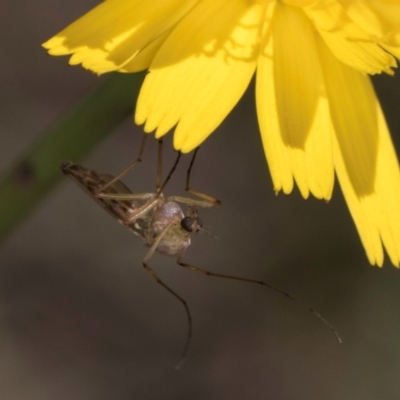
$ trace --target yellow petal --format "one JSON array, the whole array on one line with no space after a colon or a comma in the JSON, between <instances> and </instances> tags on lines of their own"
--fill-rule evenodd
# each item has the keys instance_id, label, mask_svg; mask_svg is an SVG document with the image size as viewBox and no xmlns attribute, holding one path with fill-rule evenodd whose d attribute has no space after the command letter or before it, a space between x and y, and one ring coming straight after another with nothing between
<instances>
[{"instance_id":1,"label":"yellow petal","mask_svg":"<svg viewBox=\"0 0 400 400\"><path fill-rule=\"evenodd\" d=\"M345 10L338 0L319 0L312 5L303 8L330 49L340 61L364 73L373 74L384 72L389 74L393 74L392 67L396 67L396 60L371 39L369 35L346 15Z\"/></svg>"},{"instance_id":2,"label":"yellow petal","mask_svg":"<svg viewBox=\"0 0 400 400\"><path fill-rule=\"evenodd\" d=\"M50 55L60 55L73 54L70 61L73 65L81 63L84 68L100 73L123 69L124 65L130 62L144 49L149 46L172 27L196 4L198 0L157 0L157 8L150 2L139 0L109 0L102 3L77 20L55 36L42 45L49 50ZM158 40L158 46L152 46L152 56L161 44Z\"/></svg>"},{"instance_id":3,"label":"yellow petal","mask_svg":"<svg viewBox=\"0 0 400 400\"><path fill-rule=\"evenodd\" d=\"M400 59L400 34L396 34L398 35L391 37L389 41L386 42L381 44L382 47L386 50L391 53L396 57Z\"/></svg>"},{"instance_id":4,"label":"yellow petal","mask_svg":"<svg viewBox=\"0 0 400 400\"><path fill-rule=\"evenodd\" d=\"M400 255L400 173L397 159L383 115L369 78L337 61L321 41L320 49L331 108L331 112L336 134L334 142L334 160L339 182L365 248L370 262L381 266L383 262L382 242L385 247L393 264L399 267Z\"/></svg>"},{"instance_id":5,"label":"yellow petal","mask_svg":"<svg viewBox=\"0 0 400 400\"><path fill-rule=\"evenodd\" d=\"M328 105L324 87L323 78L314 37L314 30L302 11L297 8L277 3L273 23L272 36L265 34L265 43L258 63L256 91L258 117L265 151L272 177L275 191L283 190L287 194L292 190L294 178L303 196L307 199L309 191L318 198L329 199L332 192L334 179L331 143L331 124Z\"/></svg>"},{"instance_id":6,"label":"yellow petal","mask_svg":"<svg viewBox=\"0 0 400 400\"><path fill-rule=\"evenodd\" d=\"M397 27L397 31L400 27L400 0L371 0L367 3L369 3L373 9L377 12L384 22L384 24L390 24L394 27Z\"/></svg>"},{"instance_id":7,"label":"yellow petal","mask_svg":"<svg viewBox=\"0 0 400 400\"><path fill-rule=\"evenodd\" d=\"M223 120L236 104L248 86L256 66L256 56L258 52L258 40L264 8L261 4L249 5L247 0L204 0L182 19L161 47L151 65L141 90L136 108L135 119L137 124L145 124L145 131L150 132L156 129L156 137L161 137L177 124L174 137L174 147L183 152L190 151L199 145Z\"/></svg>"},{"instance_id":8,"label":"yellow petal","mask_svg":"<svg viewBox=\"0 0 400 400\"><path fill-rule=\"evenodd\" d=\"M172 28L162 34L156 39L142 50L131 60L125 63L119 70L119 72L123 72L132 73L142 71L148 69L155 55L162 44L171 32Z\"/></svg>"},{"instance_id":9,"label":"yellow petal","mask_svg":"<svg viewBox=\"0 0 400 400\"><path fill-rule=\"evenodd\" d=\"M349 17L359 25L367 32L375 37L382 37L388 32L385 25L377 12L371 7L371 3L364 0L350 0L345 3L345 7L346 13Z\"/></svg>"},{"instance_id":10,"label":"yellow petal","mask_svg":"<svg viewBox=\"0 0 400 400\"><path fill-rule=\"evenodd\" d=\"M346 12L350 17L354 21L363 29L382 47L387 51L391 53L398 58L400 58L400 1L378 1L353 0L346 2Z\"/></svg>"}]
</instances>

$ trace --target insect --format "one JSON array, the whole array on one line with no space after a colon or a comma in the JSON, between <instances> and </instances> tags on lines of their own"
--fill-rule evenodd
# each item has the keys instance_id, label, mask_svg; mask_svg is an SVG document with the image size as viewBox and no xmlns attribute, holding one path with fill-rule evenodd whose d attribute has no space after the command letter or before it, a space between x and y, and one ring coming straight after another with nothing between
<instances>
[{"instance_id":1,"label":"insect","mask_svg":"<svg viewBox=\"0 0 400 400\"><path fill-rule=\"evenodd\" d=\"M267 287L295 301L306 308L332 330L340 343L341 339L332 325L313 309L287 293L265 282L251 279L215 273L206 270L183 262L184 255L191 242L192 235L202 230L202 222L198 214L197 207L218 207L221 203L216 199L210 196L191 189L190 184L190 176L198 148L194 153L187 172L186 181L186 191L198 197L198 199L176 196L165 197L163 192L179 162L182 153L179 153L173 166L164 182L160 186L161 178L162 140L159 143L156 188L155 193L145 193L137 194L133 193L119 180L125 173L140 162L143 151L145 138L143 140L138 159L122 173L116 177L105 174L101 174L77 164L66 162L60 166L62 172L71 178L96 202L116 220L141 239L144 244L150 248L142 262L144 268L155 280L182 303L186 312L188 324L188 333L181 359L176 368L180 368L185 359L192 337L192 319L189 307L184 299L162 281L148 264L155 251L171 256L176 256L178 264L183 267L210 276L224 278L253 283ZM185 214L179 204L185 204L187 208Z\"/></svg>"}]
</instances>

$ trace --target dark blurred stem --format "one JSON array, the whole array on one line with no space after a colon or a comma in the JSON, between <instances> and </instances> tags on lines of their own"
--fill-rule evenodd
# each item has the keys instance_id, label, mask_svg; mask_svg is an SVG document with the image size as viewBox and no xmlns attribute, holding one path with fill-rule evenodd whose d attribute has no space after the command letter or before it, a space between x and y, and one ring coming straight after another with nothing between
<instances>
[{"instance_id":1,"label":"dark blurred stem","mask_svg":"<svg viewBox=\"0 0 400 400\"><path fill-rule=\"evenodd\" d=\"M132 117L134 106L144 74L113 74L95 90L81 100L62 118L42 133L42 139L30 147L25 154L18 158L3 175L0 179L0 241L4 239L15 227L21 220L28 216L39 202L62 177L59 168L60 162L70 160L79 161L107 136L119 124L127 117Z\"/></svg>"}]
</instances>

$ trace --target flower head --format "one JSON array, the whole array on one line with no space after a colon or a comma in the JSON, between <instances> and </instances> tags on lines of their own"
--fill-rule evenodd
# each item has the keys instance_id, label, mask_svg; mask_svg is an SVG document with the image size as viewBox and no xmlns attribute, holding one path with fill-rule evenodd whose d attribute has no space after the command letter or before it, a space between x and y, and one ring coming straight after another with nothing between
<instances>
[{"instance_id":1,"label":"flower head","mask_svg":"<svg viewBox=\"0 0 400 400\"><path fill-rule=\"evenodd\" d=\"M106 0L45 43L44 47L53 55L72 54L69 64L78 64L99 74L111 71L132 72L149 69L140 93L135 114L136 123L143 124L146 132L155 131L158 138L174 128L174 147L183 152L189 152L202 143L218 126L237 103L255 73L257 114L265 152L271 173L275 191L291 192L295 181L305 199L311 194L320 199L331 199L335 172L371 263L381 266L383 262L383 243L393 264L400 265L400 174L397 160L383 114L367 74L392 73L396 63L395 57L400 58L400 0L159 0L155 2L140 0Z\"/></svg>"}]
</instances>

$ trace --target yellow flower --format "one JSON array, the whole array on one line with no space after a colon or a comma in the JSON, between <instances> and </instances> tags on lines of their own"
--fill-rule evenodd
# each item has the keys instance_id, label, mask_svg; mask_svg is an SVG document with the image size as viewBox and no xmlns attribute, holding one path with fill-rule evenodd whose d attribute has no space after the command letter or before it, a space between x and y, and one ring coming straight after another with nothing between
<instances>
[{"instance_id":1,"label":"yellow flower","mask_svg":"<svg viewBox=\"0 0 400 400\"><path fill-rule=\"evenodd\" d=\"M156 138L175 128L174 147L183 152L189 152L202 143L219 125L241 98L255 72L257 111L262 139L275 190L291 193L295 181L305 199L311 193L318 198L327 200L331 197L335 171L371 264L383 265L383 243L393 264L399 267L400 255L400 176L398 163L382 111L367 74L385 73L392 74L396 63L395 57L400 58L400 0L143 0L106 0L42 45L53 55L72 54L69 64L78 64L99 74L111 71L132 72L149 69L140 93L135 114L136 123L143 124L146 132L156 131Z\"/></svg>"}]
</instances>

